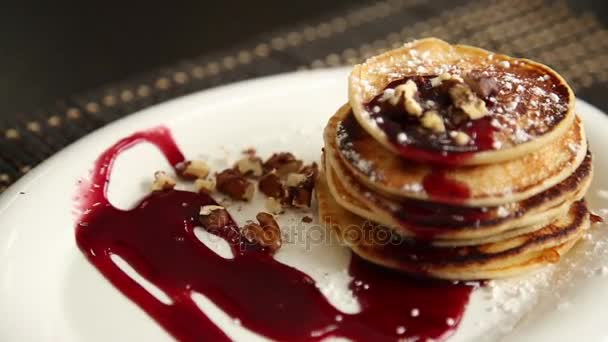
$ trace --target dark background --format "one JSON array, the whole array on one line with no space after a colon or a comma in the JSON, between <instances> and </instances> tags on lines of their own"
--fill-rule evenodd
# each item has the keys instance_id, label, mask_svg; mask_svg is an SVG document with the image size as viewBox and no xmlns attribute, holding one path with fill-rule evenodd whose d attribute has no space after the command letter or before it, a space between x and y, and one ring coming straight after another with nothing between
<instances>
[{"instance_id":1,"label":"dark background","mask_svg":"<svg viewBox=\"0 0 608 342\"><path fill-rule=\"evenodd\" d=\"M32 4L22 3L4 6L0 10L0 116L9 116L16 112L32 110L60 98L110 82L127 78L132 75L234 45L265 32L284 27L340 9L347 5L353 6L371 1L351 0L331 0L287 1L271 0L253 1L241 0L176 2L172 1L156 2L60 1L40 1Z\"/></svg>"},{"instance_id":2,"label":"dark background","mask_svg":"<svg viewBox=\"0 0 608 342\"><path fill-rule=\"evenodd\" d=\"M296 70L350 65L406 41L427 36L436 36L454 43L465 43L508 54L535 59L556 69L566 78L579 97L608 112L608 1L576 0L333 0L287 1L283 0L158 2L57 0L49 1L3 3L0 8L0 194L11 184L38 164L77 139L106 124L149 106L183 95L231 82ZM265 46L266 52L260 52L259 46ZM248 60L239 59L244 54Z\"/></svg>"},{"instance_id":3,"label":"dark background","mask_svg":"<svg viewBox=\"0 0 608 342\"><path fill-rule=\"evenodd\" d=\"M86 1L61 1L15 2L11 5L2 5L0 13L0 118L41 107L55 100L145 71L235 45L266 32L286 27L327 14L372 1L356 0L318 0L298 1L272 0L250 1L245 0L172 2ZM568 1L574 8L591 10L605 22L608 17L608 1Z\"/></svg>"}]
</instances>

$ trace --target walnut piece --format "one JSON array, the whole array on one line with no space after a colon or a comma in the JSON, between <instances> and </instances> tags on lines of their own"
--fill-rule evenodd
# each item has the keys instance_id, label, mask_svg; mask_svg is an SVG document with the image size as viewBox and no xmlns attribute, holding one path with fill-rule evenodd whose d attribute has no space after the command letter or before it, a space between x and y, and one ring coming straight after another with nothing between
<instances>
[{"instance_id":1,"label":"walnut piece","mask_svg":"<svg viewBox=\"0 0 608 342\"><path fill-rule=\"evenodd\" d=\"M436 110L430 110L425 112L420 121L421 121L422 126L436 133L441 133L445 132L445 126L443 120Z\"/></svg>"},{"instance_id":2,"label":"walnut piece","mask_svg":"<svg viewBox=\"0 0 608 342\"><path fill-rule=\"evenodd\" d=\"M255 148L251 147L244 149L242 152L244 155L253 157L255 156L257 152Z\"/></svg>"},{"instance_id":3,"label":"walnut piece","mask_svg":"<svg viewBox=\"0 0 608 342\"><path fill-rule=\"evenodd\" d=\"M415 96L418 91L416 83L412 80L408 80L405 84L400 85L395 88L394 95L389 101L392 105L397 105L402 96L404 100L404 108L407 113L414 116L418 116L422 115L423 110L420 104L415 98Z\"/></svg>"},{"instance_id":4,"label":"walnut piece","mask_svg":"<svg viewBox=\"0 0 608 342\"><path fill-rule=\"evenodd\" d=\"M451 133L450 131L450 136L454 141L457 144L463 146L469 143L470 139L469 135L463 132L459 131L452 131Z\"/></svg>"},{"instance_id":5,"label":"walnut piece","mask_svg":"<svg viewBox=\"0 0 608 342\"><path fill-rule=\"evenodd\" d=\"M275 153L264 163L263 167L266 172L271 172L272 170L276 170L276 172L279 176L283 176L289 173L293 172L297 172L302 166L302 161L295 158L294 155L288 152L283 152L281 153Z\"/></svg>"},{"instance_id":6,"label":"walnut piece","mask_svg":"<svg viewBox=\"0 0 608 342\"><path fill-rule=\"evenodd\" d=\"M470 87L464 84L456 84L449 89L449 94L453 102L454 106L461 109L471 120L475 120L484 117L487 113L485 102L481 99L472 91Z\"/></svg>"},{"instance_id":7,"label":"walnut piece","mask_svg":"<svg viewBox=\"0 0 608 342\"><path fill-rule=\"evenodd\" d=\"M440 86L443 82L449 80L453 80L459 82L463 82L463 80L460 76L447 73L443 73L438 76L433 78L430 80L431 84L432 87L436 87Z\"/></svg>"},{"instance_id":8,"label":"walnut piece","mask_svg":"<svg viewBox=\"0 0 608 342\"><path fill-rule=\"evenodd\" d=\"M154 173L154 180L151 186L151 190L154 191L159 191L170 190L174 188L176 184L176 183L175 179L163 171L158 171Z\"/></svg>"},{"instance_id":9,"label":"walnut piece","mask_svg":"<svg viewBox=\"0 0 608 342\"><path fill-rule=\"evenodd\" d=\"M192 179L203 178L203 179L207 177L210 171L209 167L204 161L198 160L191 160L179 164L175 167L179 175L187 179Z\"/></svg>"},{"instance_id":10,"label":"walnut piece","mask_svg":"<svg viewBox=\"0 0 608 342\"><path fill-rule=\"evenodd\" d=\"M200 208L199 215L204 216L208 216L212 214L214 210L225 210L225 208L221 206L217 205L205 205L207 206L203 206Z\"/></svg>"},{"instance_id":11,"label":"walnut piece","mask_svg":"<svg viewBox=\"0 0 608 342\"><path fill-rule=\"evenodd\" d=\"M236 164L236 168L241 174L246 175L251 175L255 177L260 177L263 173L263 167L262 160L257 157L249 155L249 156L243 158L239 160Z\"/></svg>"},{"instance_id":12,"label":"walnut piece","mask_svg":"<svg viewBox=\"0 0 608 342\"><path fill-rule=\"evenodd\" d=\"M232 169L226 169L216 175L216 187L218 191L223 193L236 200L243 200L248 201L252 199L255 191L255 187L252 182L247 181L243 175L236 170Z\"/></svg>"},{"instance_id":13,"label":"walnut piece","mask_svg":"<svg viewBox=\"0 0 608 342\"><path fill-rule=\"evenodd\" d=\"M216 191L216 184L215 180L211 179L200 179L200 178L195 180L194 185L197 192L202 193L208 193L208 194L212 193Z\"/></svg>"},{"instance_id":14,"label":"walnut piece","mask_svg":"<svg viewBox=\"0 0 608 342\"><path fill-rule=\"evenodd\" d=\"M318 167L316 163L312 163L312 164L305 167L299 173L305 177L299 179L295 186L290 186L288 189L289 194L288 198L288 202L294 207L299 208L310 208L311 204L312 196L316 178L318 174Z\"/></svg>"},{"instance_id":15,"label":"walnut piece","mask_svg":"<svg viewBox=\"0 0 608 342\"><path fill-rule=\"evenodd\" d=\"M287 179L286 184L289 187L294 187L305 181L308 177L304 174L298 173L291 173L287 175Z\"/></svg>"},{"instance_id":16,"label":"walnut piece","mask_svg":"<svg viewBox=\"0 0 608 342\"><path fill-rule=\"evenodd\" d=\"M318 175L318 167L317 163L314 162L309 165L304 166L300 171L300 173L305 175L307 177L307 181L311 182L314 185L315 180Z\"/></svg>"},{"instance_id":17,"label":"walnut piece","mask_svg":"<svg viewBox=\"0 0 608 342\"><path fill-rule=\"evenodd\" d=\"M498 84L495 78L483 76L480 72L471 72L465 76L464 80L471 89L474 92L483 99L485 99L498 92L499 89Z\"/></svg>"},{"instance_id":18,"label":"walnut piece","mask_svg":"<svg viewBox=\"0 0 608 342\"><path fill-rule=\"evenodd\" d=\"M280 227L271 214L260 212L255 216L259 223L249 222L243 227L242 234L249 242L252 242L269 249L273 253L277 251L282 245Z\"/></svg>"},{"instance_id":19,"label":"walnut piece","mask_svg":"<svg viewBox=\"0 0 608 342\"><path fill-rule=\"evenodd\" d=\"M305 187L290 188L291 206L298 208L310 208L312 199L312 189Z\"/></svg>"},{"instance_id":20,"label":"walnut piece","mask_svg":"<svg viewBox=\"0 0 608 342\"><path fill-rule=\"evenodd\" d=\"M280 200L277 199L273 197L268 197L265 202L265 208L269 211L274 214L279 214L283 212L283 206Z\"/></svg>"},{"instance_id":21,"label":"walnut piece","mask_svg":"<svg viewBox=\"0 0 608 342\"><path fill-rule=\"evenodd\" d=\"M269 173L265 174L260 180L258 184L259 190L264 194L269 197L273 197L277 199L281 199L285 197L286 191L280 178L275 169Z\"/></svg>"},{"instance_id":22,"label":"walnut piece","mask_svg":"<svg viewBox=\"0 0 608 342\"><path fill-rule=\"evenodd\" d=\"M211 231L221 229L232 223L229 213L224 207L216 205L207 205L201 207L199 214L199 220L204 228Z\"/></svg>"}]
</instances>

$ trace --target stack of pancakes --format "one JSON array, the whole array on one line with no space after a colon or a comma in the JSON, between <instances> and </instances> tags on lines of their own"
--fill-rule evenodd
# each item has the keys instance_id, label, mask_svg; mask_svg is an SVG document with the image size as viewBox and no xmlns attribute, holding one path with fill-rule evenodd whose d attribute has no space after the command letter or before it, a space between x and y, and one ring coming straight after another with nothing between
<instances>
[{"instance_id":1,"label":"stack of pancakes","mask_svg":"<svg viewBox=\"0 0 608 342\"><path fill-rule=\"evenodd\" d=\"M349 103L340 108L329 121L324 133L323 171L316 186L321 219L356 253L371 262L416 275L461 280L507 277L557 261L578 241L590 225L590 215L583 198L592 178L592 164L582 123L573 110L574 95L568 85L556 72L545 66L525 59L517 59L468 46L454 45L435 39L423 39L374 57L355 67L349 80Z\"/></svg>"}]
</instances>

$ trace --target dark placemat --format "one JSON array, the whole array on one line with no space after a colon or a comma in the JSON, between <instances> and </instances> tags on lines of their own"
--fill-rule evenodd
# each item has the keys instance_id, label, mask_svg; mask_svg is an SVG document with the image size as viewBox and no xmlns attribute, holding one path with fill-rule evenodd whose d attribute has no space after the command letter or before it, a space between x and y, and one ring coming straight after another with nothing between
<instances>
[{"instance_id":1,"label":"dark placemat","mask_svg":"<svg viewBox=\"0 0 608 342\"><path fill-rule=\"evenodd\" d=\"M566 77L579 96L604 110L608 110L608 99L604 94L608 84L608 30L592 11L572 7L567 1L515 0L450 1L388 0L350 9L341 13L328 14L309 22L272 33L232 49L186 61L68 98L36 111L14 115L0 123L0 192L36 165L73 141L110 122L148 106L203 89L240 80L283 72L349 65L415 38L434 36L456 43L466 43L517 56L525 56L548 64Z\"/></svg>"}]
</instances>

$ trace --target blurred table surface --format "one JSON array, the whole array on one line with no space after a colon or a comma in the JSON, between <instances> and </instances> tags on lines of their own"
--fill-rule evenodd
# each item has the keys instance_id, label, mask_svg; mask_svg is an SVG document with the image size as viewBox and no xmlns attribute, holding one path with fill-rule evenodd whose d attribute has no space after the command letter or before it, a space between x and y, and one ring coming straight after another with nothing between
<instances>
[{"instance_id":1,"label":"blurred table surface","mask_svg":"<svg viewBox=\"0 0 608 342\"><path fill-rule=\"evenodd\" d=\"M67 1L4 4L0 14L0 186L0 192L34 166L76 139L109 122L156 103L188 93L235 81L288 71L348 65L414 38L434 36L453 42L468 43L505 53L536 59L553 67L570 81L578 96L603 109L608 110L608 11L608 1L574 0L551 1L539 0L437 0L433 1L411 0L367 1L363 0L253 1L223 1L159 2Z\"/></svg>"}]
</instances>

